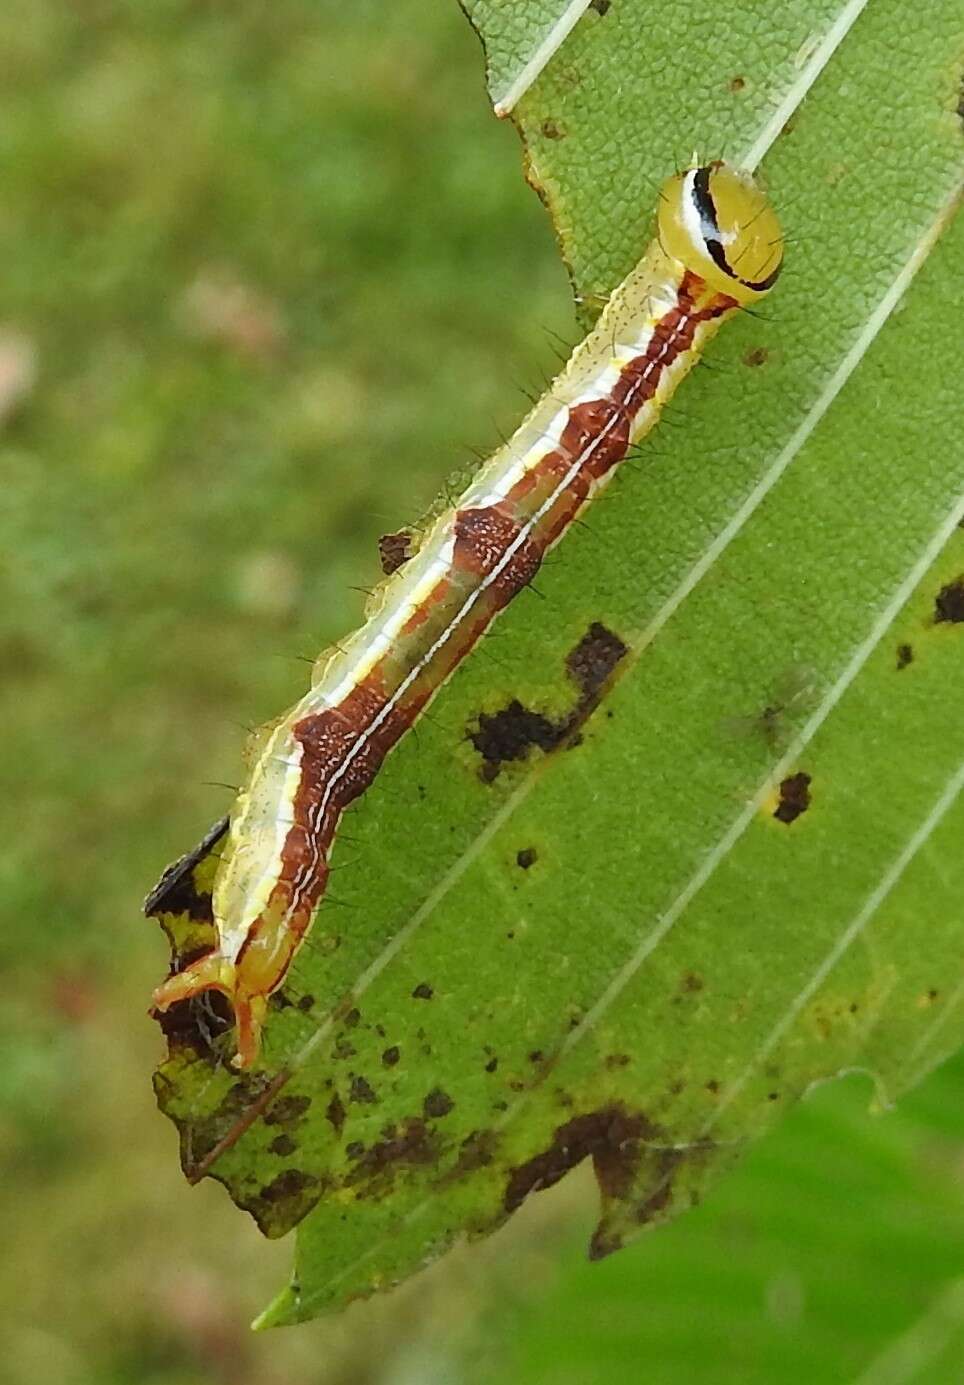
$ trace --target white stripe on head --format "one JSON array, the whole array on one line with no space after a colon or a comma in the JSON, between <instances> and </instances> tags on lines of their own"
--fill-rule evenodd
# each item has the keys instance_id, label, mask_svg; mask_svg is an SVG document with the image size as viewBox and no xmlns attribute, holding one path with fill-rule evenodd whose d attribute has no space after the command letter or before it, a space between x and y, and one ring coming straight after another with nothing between
<instances>
[{"instance_id":1,"label":"white stripe on head","mask_svg":"<svg viewBox=\"0 0 964 1385\"><path fill-rule=\"evenodd\" d=\"M703 222L697 203L695 193L695 180L698 170L694 168L688 171L684 176L680 190L681 208L681 221L695 250L702 255L707 255L706 241Z\"/></svg>"}]
</instances>

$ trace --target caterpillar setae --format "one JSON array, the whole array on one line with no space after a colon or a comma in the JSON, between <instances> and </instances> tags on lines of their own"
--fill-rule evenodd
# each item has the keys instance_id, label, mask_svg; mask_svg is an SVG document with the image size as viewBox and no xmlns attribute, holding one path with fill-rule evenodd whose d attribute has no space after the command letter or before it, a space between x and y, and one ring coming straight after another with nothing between
<instances>
[{"instance_id":1,"label":"caterpillar setae","mask_svg":"<svg viewBox=\"0 0 964 1385\"><path fill-rule=\"evenodd\" d=\"M456 504L437 519L414 555L385 584L378 609L345 645L317 660L310 690L273 726L231 813L227 846L215 879L213 900L218 945L166 980L153 994L157 1012L210 989L225 993L233 1006L237 1035L235 1065L246 1069L257 1061L268 998L281 985L328 883L329 855L342 812L371 785L383 761L500 612L532 580L544 556L607 483L627 451L654 427L664 406L724 320L765 295L780 273L784 246L777 216L750 175L719 161L678 173L661 188L655 239L639 264L616 289L593 330L505 446L483 465Z\"/></svg>"}]
</instances>

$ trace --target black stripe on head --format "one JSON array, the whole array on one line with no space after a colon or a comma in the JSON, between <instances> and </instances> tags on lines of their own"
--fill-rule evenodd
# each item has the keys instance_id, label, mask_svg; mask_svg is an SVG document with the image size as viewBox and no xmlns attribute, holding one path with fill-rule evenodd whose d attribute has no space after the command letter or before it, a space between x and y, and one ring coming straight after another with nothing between
<instances>
[{"instance_id":1,"label":"black stripe on head","mask_svg":"<svg viewBox=\"0 0 964 1385\"><path fill-rule=\"evenodd\" d=\"M727 262L720 234L718 219L709 184L711 175L714 170L713 164L697 168L694 176L693 187L694 204L700 217L701 231L707 252L716 265L727 275L735 279L739 279Z\"/></svg>"}]
</instances>

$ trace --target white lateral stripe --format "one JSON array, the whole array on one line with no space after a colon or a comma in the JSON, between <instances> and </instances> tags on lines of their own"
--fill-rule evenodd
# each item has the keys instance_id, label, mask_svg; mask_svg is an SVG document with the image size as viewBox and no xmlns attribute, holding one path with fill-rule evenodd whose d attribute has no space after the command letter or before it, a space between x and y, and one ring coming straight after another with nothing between
<instances>
[{"instance_id":1,"label":"white lateral stripe","mask_svg":"<svg viewBox=\"0 0 964 1385\"><path fill-rule=\"evenodd\" d=\"M744 833L773 787L799 759L801 753L839 702L957 526L964 508L964 494L956 498L954 504L873 625L868 635L857 648L818 708L798 734L786 752L762 781L754 794L661 917L620 970L614 976L594 1006L587 1012L579 1026L569 1034L560 1049L560 1056L570 1051L595 1024L631 981L644 962L668 933L691 902L725 859Z\"/></svg>"},{"instance_id":2,"label":"white lateral stripe","mask_svg":"<svg viewBox=\"0 0 964 1385\"><path fill-rule=\"evenodd\" d=\"M759 134L738 162L749 172L754 171L784 127L787 121L803 101L829 60L867 4L867 0L848 0L812 51L798 76L788 89Z\"/></svg>"},{"instance_id":3,"label":"white lateral stripe","mask_svg":"<svg viewBox=\"0 0 964 1385\"><path fill-rule=\"evenodd\" d=\"M541 73L590 5L590 0L570 0L564 11L542 38L523 67L498 96L493 96L493 107L495 114L501 118L509 113Z\"/></svg>"}]
</instances>

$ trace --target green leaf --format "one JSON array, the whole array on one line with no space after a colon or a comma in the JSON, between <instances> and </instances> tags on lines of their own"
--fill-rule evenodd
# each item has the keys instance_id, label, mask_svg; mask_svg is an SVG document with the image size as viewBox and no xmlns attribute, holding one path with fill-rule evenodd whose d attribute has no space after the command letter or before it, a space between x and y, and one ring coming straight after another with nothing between
<instances>
[{"instance_id":1,"label":"green leaf","mask_svg":"<svg viewBox=\"0 0 964 1385\"><path fill-rule=\"evenodd\" d=\"M964 661L964 464L957 441L962 328L952 292L964 271L964 236L952 217L963 161L952 15L916 16L897 0L861 5L663 6L617 0L586 12L516 109L532 179L551 208L586 316L644 249L659 180L692 150L758 159L791 241L783 276L761 313L727 326L636 468L629 467L456 675L347 820L335 851L333 885L267 1026L264 1070L240 1077L229 1070L230 1017L206 1002L170 1019L171 1055L156 1078L163 1108L178 1122L188 1176L212 1173L272 1236L299 1226L295 1278L260 1325L298 1321L404 1278L462 1234L481 1235L585 1157L594 1160L603 1205L591 1252L598 1257L699 1199L710 1181L812 1084L856 1067L870 1072L886 1105L959 1044L964 1027L964 952L961 930L964 728L957 693ZM180 955L203 944L212 861L201 853L154 899ZM469 4L503 84L531 38L516 5ZM615 654L622 654L604 686L585 673Z\"/></svg>"}]
</instances>

